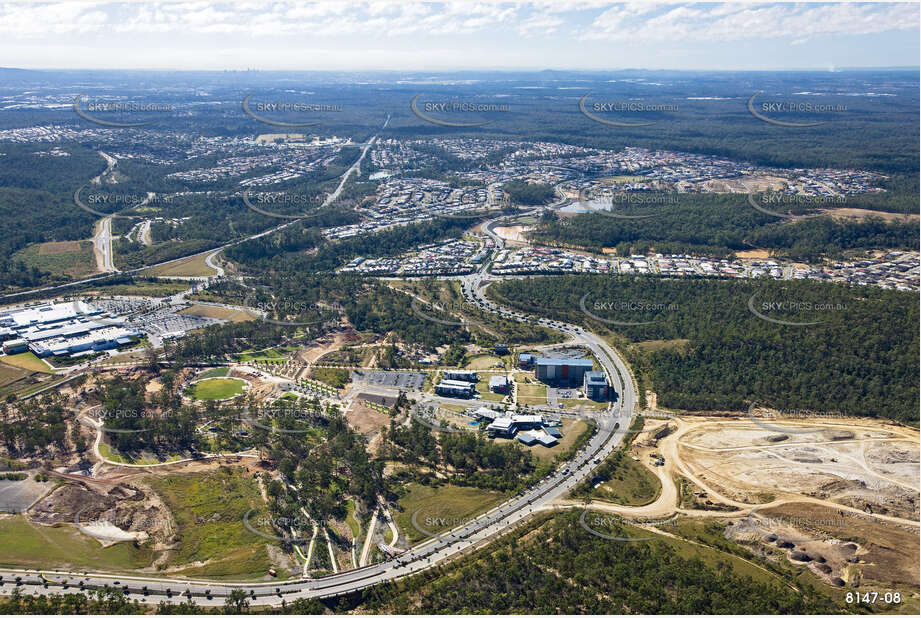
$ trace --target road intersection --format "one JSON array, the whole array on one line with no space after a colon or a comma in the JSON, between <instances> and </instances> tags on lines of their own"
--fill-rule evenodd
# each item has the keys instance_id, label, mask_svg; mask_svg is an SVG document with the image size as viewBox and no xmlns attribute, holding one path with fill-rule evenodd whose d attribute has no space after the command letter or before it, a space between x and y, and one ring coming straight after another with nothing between
<instances>
[{"instance_id":1,"label":"road intersection","mask_svg":"<svg viewBox=\"0 0 921 618\"><path fill-rule=\"evenodd\" d=\"M387 561L314 579L300 577L293 580L262 582L237 582L163 578L150 576L30 569L0 569L0 594L8 594L17 588L23 595L119 589L130 599L149 604L193 599L198 605L221 605L236 590L243 590L255 605L276 605L306 598L327 598L351 593L373 585L409 576L473 551L528 520L533 514L547 509L590 475L595 466L620 445L630 425L637 398L633 381L625 362L603 339L577 326L539 318L536 323L567 333L574 344L590 349L619 394L618 400L604 412L595 414L596 430L586 445L569 460L533 486L461 526L430 539ZM476 272L461 278L465 297L483 309L510 319L531 323L536 319L498 305L485 297L482 291L498 278L487 273L486 263ZM207 250L209 266L218 268L212 261L218 251L245 241L271 234L292 224L297 220L288 222L256 235ZM334 201L375 140L375 135L366 144L358 161L343 174L339 186L324 202L324 206ZM501 248L505 243L491 229L506 216L483 223L484 232ZM60 286L51 286L38 291L62 289L101 278L96 277ZM123 272L128 275L149 267Z\"/></svg>"},{"instance_id":2,"label":"road intersection","mask_svg":"<svg viewBox=\"0 0 921 618\"><path fill-rule=\"evenodd\" d=\"M626 363L606 341L579 327L548 320L538 320L543 325L565 331L577 343L591 350L618 390L619 398L607 411L596 415L596 431L585 446L572 458L536 484L487 512L456 528L431 539L387 561L314 579L299 578L285 581L231 583L220 581L172 579L143 576L80 572L0 569L0 593L10 593L14 587L22 593L35 594L59 592L90 591L109 588L120 589L131 599L150 604L191 599L201 605L221 605L234 590L243 590L255 605L275 605L305 598L327 598L351 593L373 585L409 576L470 552L527 520L533 514L547 509L590 475L597 464L620 446L630 424L636 401L636 392ZM464 279L463 289L470 299L478 300L486 309L511 319L523 320L521 315L492 302L483 295L483 288L491 282L484 269Z\"/></svg>"}]
</instances>

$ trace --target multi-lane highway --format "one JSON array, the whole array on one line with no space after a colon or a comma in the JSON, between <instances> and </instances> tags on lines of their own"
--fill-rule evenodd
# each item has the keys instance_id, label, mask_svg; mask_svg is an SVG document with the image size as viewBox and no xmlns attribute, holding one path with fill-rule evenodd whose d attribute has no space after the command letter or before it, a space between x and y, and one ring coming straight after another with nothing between
<instances>
[{"instance_id":1,"label":"multi-lane highway","mask_svg":"<svg viewBox=\"0 0 921 618\"><path fill-rule=\"evenodd\" d=\"M123 275L131 275L157 267L174 263L195 257L215 253L250 240L257 239L275 233L296 223L302 219L293 219L262 232L232 241L225 244L179 258L168 260L129 270L119 271ZM38 293L50 292L67 289L89 283L106 279L111 274L104 274L60 284L19 292L0 295L0 301L12 300ZM364 145L358 159L340 178L340 183L334 191L328 195L320 208L330 205L338 198L350 176L358 170L368 151L377 139L379 135L373 135ZM111 263L112 257L110 237L108 243L109 247L107 252L100 247L98 241L95 243L103 256L105 267L111 266L111 270L115 270L114 264ZM390 119L389 114L380 130L386 129ZM111 218L104 218L103 225L107 221L111 222ZM109 162L110 156L101 153ZM79 199L79 189L75 195L75 199ZM101 177L112 168L107 168ZM96 177L91 182L96 182Z\"/></svg>"},{"instance_id":2,"label":"multi-lane highway","mask_svg":"<svg viewBox=\"0 0 921 618\"><path fill-rule=\"evenodd\" d=\"M112 217L108 216L99 220L96 227L96 233L93 240L95 249L98 253L97 264L98 269L104 272L118 272L114 265L112 246Z\"/></svg>"},{"instance_id":3,"label":"multi-lane highway","mask_svg":"<svg viewBox=\"0 0 921 618\"><path fill-rule=\"evenodd\" d=\"M619 446L630 424L636 400L635 388L626 364L604 340L577 326L547 319L535 319L494 303L483 295L484 289L496 278L489 274L485 263L479 271L461 278L463 292L468 301L508 319L537 323L567 333L573 343L590 348L617 391L618 399L607 411L596 415L596 433L574 457L536 484L500 505L455 529L433 538L388 561L315 579L302 578L273 582L230 582L162 578L143 575L118 575L102 573L0 569L0 593L10 594L16 588L22 593L35 594L99 590L107 587L122 589L129 598L147 603L192 599L199 605L221 605L234 590L243 590L255 605L278 605L298 599L337 596L419 572L473 550L524 521L537 511L546 509L591 474L594 467ZM343 174L340 184L323 204L328 205L337 198L349 177L356 170L377 136L366 143L358 160ZM491 229L505 217L485 222L482 229L501 247L504 243ZM261 233L229 243L225 247L273 233L295 222L291 221ZM215 248L202 253L214 254Z\"/></svg>"},{"instance_id":4,"label":"multi-lane highway","mask_svg":"<svg viewBox=\"0 0 921 618\"><path fill-rule=\"evenodd\" d=\"M329 597L350 593L366 587L419 572L473 550L525 520L537 511L544 510L589 476L596 465L619 446L630 424L636 400L636 392L626 364L605 341L580 327L540 318L539 324L568 333L575 343L583 345L592 351L618 391L618 400L606 413L596 415L597 432L576 455L538 483L491 510L455 529L433 538L388 561L315 579L298 579L275 582L239 583L171 579L146 576L120 576L111 574L24 570L0 570L0 592L9 593L15 588L31 594L97 589L111 587L122 589L129 598L148 603L191 599L202 605L222 605L233 590L243 589L254 605L276 605L302 598ZM495 304L482 294L492 278L484 269L464 278L462 287L466 296L486 310L496 312L509 319L526 320L526 316Z\"/></svg>"}]
</instances>

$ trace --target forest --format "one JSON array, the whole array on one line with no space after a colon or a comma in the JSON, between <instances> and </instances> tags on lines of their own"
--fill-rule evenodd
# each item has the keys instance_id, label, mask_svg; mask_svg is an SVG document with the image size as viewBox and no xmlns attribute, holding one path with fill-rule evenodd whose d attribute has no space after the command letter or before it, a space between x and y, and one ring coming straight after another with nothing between
<instances>
[{"instance_id":1,"label":"forest","mask_svg":"<svg viewBox=\"0 0 921 618\"><path fill-rule=\"evenodd\" d=\"M542 205L551 202L555 196L555 192L552 186L544 183L535 183L519 181L511 181L503 184L503 191L508 195L509 199L512 203L526 205Z\"/></svg>"},{"instance_id":2,"label":"forest","mask_svg":"<svg viewBox=\"0 0 921 618\"><path fill-rule=\"evenodd\" d=\"M660 407L688 410L744 410L753 402L781 409L799 409L918 422L919 402L917 376L919 372L919 302L916 294L865 287L853 287L806 280L778 281L771 280L671 279L649 276L605 276L579 275L506 280L490 287L487 294L522 311L581 324L606 336L626 353L633 367L657 394ZM784 325L758 318L750 309L751 305L768 318L807 325Z\"/></svg>"},{"instance_id":3,"label":"forest","mask_svg":"<svg viewBox=\"0 0 921 618\"><path fill-rule=\"evenodd\" d=\"M758 579L736 574L729 560L718 559L714 565L665 541L620 543L593 536L579 524L579 509L559 514L540 516L518 531L463 560L399 582L390 582L365 590L354 602L359 611L405 614L559 614L761 614L837 613L838 607L826 594L799 582L787 582L780 578ZM612 521L608 533L623 534L623 530Z\"/></svg>"},{"instance_id":4,"label":"forest","mask_svg":"<svg viewBox=\"0 0 921 618\"><path fill-rule=\"evenodd\" d=\"M826 257L839 258L849 251L863 251L871 249L892 249L915 250L918 245L918 223L911 221L887 223L880 218L871 216L861 221L841 221L826 215L821 217L801 206L792 209L792 214L813 215L788 222L755 210L743 194L685 194L676 196L676 202L653 205L618 204L616 214L639 218L631 219L611 217L604 214L585 214L574 217L548 217L529 234L533 240L553 246L582 247L598 252L604 247L615 247L619 255L654 252L729 257L736 252L760 248L772 250L776 256L812 262Z\"/></svg>"}]
</instances>

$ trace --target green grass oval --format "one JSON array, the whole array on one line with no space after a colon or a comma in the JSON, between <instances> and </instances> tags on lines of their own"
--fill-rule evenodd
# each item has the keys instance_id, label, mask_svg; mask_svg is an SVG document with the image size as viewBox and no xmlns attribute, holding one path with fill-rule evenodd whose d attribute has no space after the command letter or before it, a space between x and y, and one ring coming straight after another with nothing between
<instances>
[{"instance_id":1,"label":"green grass oval","mask_svg":"<svg viewBox=\"0 0 921 618\"><path fill-rule=\"evenodd\" d=\"M191 385L187 393L188 396L198 400L220 400L230 398L242 394L246 383L241 379L221 377L215 377L201 380Z\"/></svg>"}]
</instances>

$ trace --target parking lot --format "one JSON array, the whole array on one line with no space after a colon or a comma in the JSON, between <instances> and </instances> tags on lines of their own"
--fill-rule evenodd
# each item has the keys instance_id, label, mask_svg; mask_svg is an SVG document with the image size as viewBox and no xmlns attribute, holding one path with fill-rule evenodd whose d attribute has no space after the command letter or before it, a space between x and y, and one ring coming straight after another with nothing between
<instances>
[{"instance_id":1,"label":"parking lot","mask_svg":"<svg viewBox=\"0 0 921 618\"><path fill-rule=\"evenodd\" d=\"M0 513L18 513L23 512L44 494L52 488L52 483L42 483L34 480L34 470L29 470L27 479L19 481L0 480Z\"/></svg>"},{"instance_id":2,"label":"parking lot","mask_svg":"<svg viewBox=\"0 0 921 618\"><path fill-rule=\"evenodd\" d=\"M165 308L130 320L130 324L139 330L147 334L152 344L156 346L164 338L183 336L187 331L205 327L210 325L223 323L217 319L199 316L177 314L173 308Z\"/></svg>"},{"instance_id":3,"label":"parking lot","mask_svg":"<svg viewBox=\"0 0 921 618\"><path fill-rule=\"evenodd\" d=\"M384 387L396 388L406 390L421 390L425 380L425 373L392 371L394 372L378 371L354 371L351 377L354 382L369 385Z\"/></svg>"}]
</instances>

